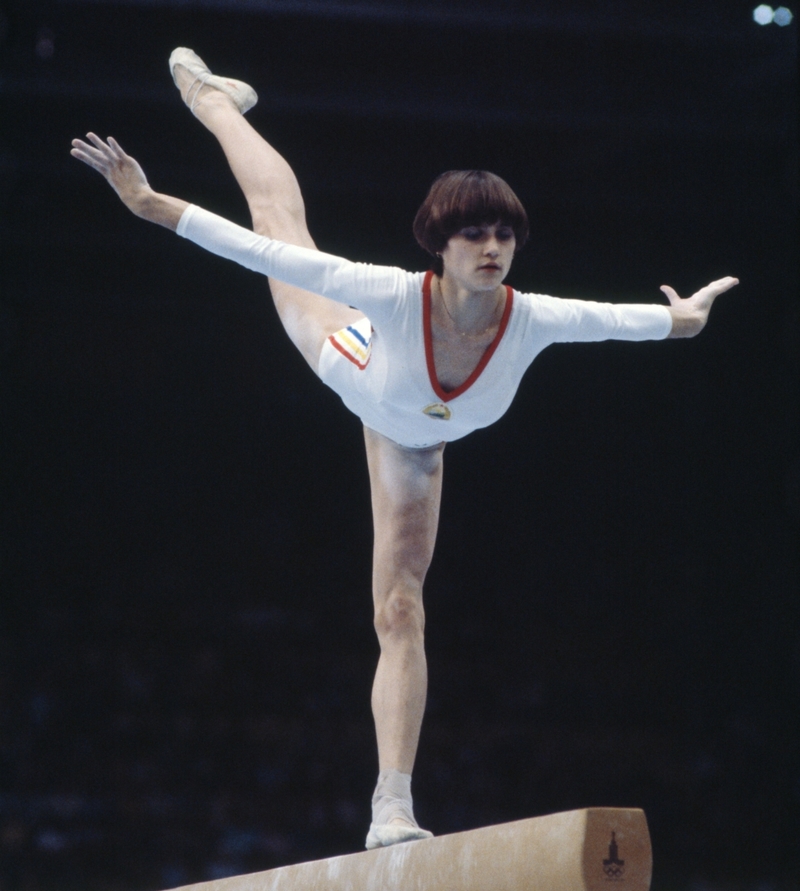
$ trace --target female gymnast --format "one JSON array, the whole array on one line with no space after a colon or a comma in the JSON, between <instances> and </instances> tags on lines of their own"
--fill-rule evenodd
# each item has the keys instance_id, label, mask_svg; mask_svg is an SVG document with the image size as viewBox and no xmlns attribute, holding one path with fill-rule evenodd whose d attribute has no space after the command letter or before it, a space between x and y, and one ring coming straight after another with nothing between
<instances>
[{"instance_id":1,"label":"female gymnast","mask_svg":"<svg viewBox=\"0 0 800 891\"><path fill-rule=\"evenodd\" d=\"M639 340L694 336L705 326L714 298L739 282L730 276L713 282L685 300L663 285L670 306L605 304L520 293L503 284L515 254L528 238L528 220L521 203L503 179L483 171L452 171L437 178L414 220L414 235L432 258L432 271L419 273L353 263L317 251L307 228L301 190L288 164L242 117L258 101L254 90L242 82L213 75L193 51L179 47L170 55L170 69L183 99L198 120L217 138L250 207L253 233L184 201L152 191L139 164L111 137L105 142L94 134L73 141L71 154L102 174L132 213L173 230L211 251L267 275L273 299L285 331L313 370L363 420L374 525L373 574L374 622L381 649L372 692L380 771L372 803L372 821L366 841L368 849L431 836L414 819L410 785L426 698L427 678L422 587L432 556L438 524L444 444L495 421L508 409L525 369L546 345L559 341Z\"/></svg>"}]
</instances>

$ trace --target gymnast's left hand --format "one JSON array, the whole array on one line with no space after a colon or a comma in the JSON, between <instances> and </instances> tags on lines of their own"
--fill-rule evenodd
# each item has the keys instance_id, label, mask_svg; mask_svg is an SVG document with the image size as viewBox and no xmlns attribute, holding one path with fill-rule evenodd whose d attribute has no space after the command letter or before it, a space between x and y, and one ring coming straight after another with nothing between
<instances>
[{"instance_id":1,"label":"gymnast's left hand","mask_svg":"<svg viewBox=\"0 0 800 891\"><path fill-rule=\"evenodd\" d=\"M714 300L721 294L738 284L738 279L733 277L726 277L711 283L698 291L690 297L683 299L670 286L664 285L660 289L666 296L670 303L669 309L673 320L673 326L669 338L692 337L699 333L705 326Z\"/></svg>"}]
</instances>

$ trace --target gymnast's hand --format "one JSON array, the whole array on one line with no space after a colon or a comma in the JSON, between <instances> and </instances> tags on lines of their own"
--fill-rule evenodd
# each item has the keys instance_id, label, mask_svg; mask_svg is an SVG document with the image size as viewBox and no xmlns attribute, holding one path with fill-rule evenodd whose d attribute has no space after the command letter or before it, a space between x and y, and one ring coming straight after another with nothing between
<instances>
[{"instance_id":1,"label":"gymnast's hand","mask_svg":"<svg viewBox=\"0 0 800 891\"><path fill-rule=\"evenodd\" d=\"M175 230L181 215L188 206L187 202L154 192L150 186L142 168L134 158L127 154L112 136L105 142L94 133L88 132L87 137L91 145L79 139L73 139L70 154L102 174L129 210L140 217Z\"/></svg>"},{"instance_id":2,"label":"gymnast's hand","mask_svg":"<svg viewBox=\"0 0 800 891\"><path fill-rule=\"evenodd\" d=\"M151 190L143 170L137 161L126 153L112 136L105 142L95 134L90 132L86 135L92 146L79 139L73 139L70 155L82 161L103 175L124 203L130 207Z\"/></svg>"},{"instance_id":3,"label":"gymnast's hand","mask_svg":"<svg viewBox=\"0 0 800 891\"><path fill-rule=\"evenodd\" d=\"M716 297L738 284L738 279L731 277L726 277L709 284L688 298L682 299L671 286L663 285L660 289L666 296L670 303L669 309L673 320L673 326L669 338L692 337L699 333L705 326L712 305Z\"/></svg>"}]
</instances>

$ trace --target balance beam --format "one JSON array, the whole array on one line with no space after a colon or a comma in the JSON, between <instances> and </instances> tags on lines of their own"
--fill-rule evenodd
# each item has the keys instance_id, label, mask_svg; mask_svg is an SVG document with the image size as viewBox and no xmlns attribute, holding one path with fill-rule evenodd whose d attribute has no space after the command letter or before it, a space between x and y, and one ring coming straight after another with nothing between
<instances>
[{"instance_id":1,"label":"balance beam","mask_svg":"<svg viewBox=\"0 0 800 891\"><path fill-rule=\"evenodd\" d=\"M646 819L643 810L619 808L591 808L549 815L342 856L292 865L257 873L186 886L175 891L371 891L602 891L650 891L652 856Z\"/></svg>"}]
</instances>

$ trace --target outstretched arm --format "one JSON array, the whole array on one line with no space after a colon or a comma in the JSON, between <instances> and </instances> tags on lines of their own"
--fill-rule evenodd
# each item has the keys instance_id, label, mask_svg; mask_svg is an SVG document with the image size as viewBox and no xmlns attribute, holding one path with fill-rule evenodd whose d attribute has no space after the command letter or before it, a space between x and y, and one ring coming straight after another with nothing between
<instances>
[{"instance_id":1,"label":"outstretched arm","mask_svg":"<svg viewBox=\"0 0 800 891\"><path fill-rule=\"evenodd\" d=\"M73 140L70 154L102 174L129 210L140 217L176 232L181 215L189 205L185 201L155 192L149 185L141 167L135 159L126 154L113 137L108 137L107 143L91 132L86 135L91 145L79 139Z\"/></svg>"},{"instance_id":2,"label":"outstretched arm","mask_svg":"<svg viewBox=\"0 0 800 891\"><path fill-rule=\"evenodd\" d=\"M731 277L726 277L711 283L688 298L682 300L671 286L663 285L661 289L671 303L669 309L673 322L670 338L692 337L698 334L706 324L711 307L716 297L738 284L738 279Z\"/></svg>"},{"instance_id":3,"label":"outstretched arm","mask_svg":"<svg viewBox=\"0 0 800 891\"><path fill-rule=\"evenodd\" d=\"M306 247L291 245L255 233L185 201L154 192L150 187L138 162L126 154L112 137L106 143L91 132L87 137L93 145L75 139L71 154L98 171L104 176L126 206L136 215L164 226L204 248L254 271L348 306L355 306L377 320L394 312L397 297L410 274L395 268L356 263Z\"/></svg>"}]
</instances>

